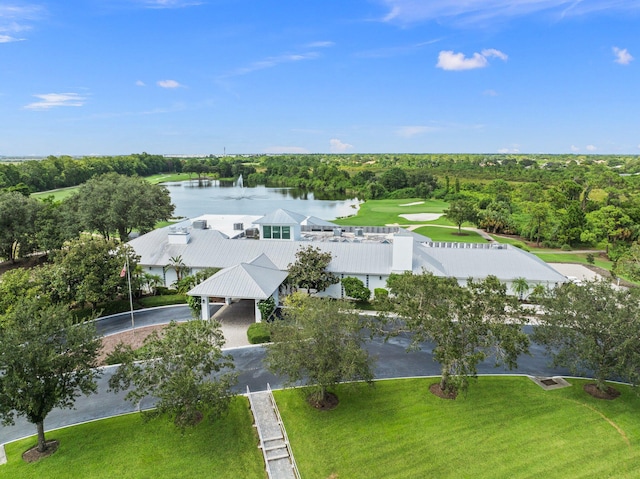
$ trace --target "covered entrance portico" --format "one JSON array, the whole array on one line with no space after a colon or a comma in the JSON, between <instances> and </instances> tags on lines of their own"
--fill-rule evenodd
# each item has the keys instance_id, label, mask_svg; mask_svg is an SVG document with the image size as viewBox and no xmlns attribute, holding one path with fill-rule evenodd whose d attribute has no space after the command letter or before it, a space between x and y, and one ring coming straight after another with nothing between
<instances>
[{"instance_id":1,"label":"covered entrance portico","mask_svg":"<svg viewBox=\"0 0 640 479\"><path fill-rule=\"evenodd\" d=\"M248 263L241 263L235 266L224 268L186 293L191 296L201 297L201 319L209 319L210 303L210 297L225 298L225 303L229 305L235 300L244 299L249 299L254 301L255 322L262 322L261 313L258 307L260 301L273 297L275 304L279 305L279 289L289 273L279 270L264 253Z\"/></svg>"}]
</instances>

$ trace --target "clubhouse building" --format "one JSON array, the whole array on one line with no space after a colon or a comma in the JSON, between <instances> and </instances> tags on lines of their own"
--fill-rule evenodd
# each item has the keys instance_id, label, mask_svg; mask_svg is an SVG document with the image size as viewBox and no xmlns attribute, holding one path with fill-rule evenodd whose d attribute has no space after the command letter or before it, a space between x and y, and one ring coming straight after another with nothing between
<instances>
[{"instance_id":1,"label":"clubhouse building","mask_svg":"<svg viewBox=\"0 0 640 479\"><path fill-rule=\"evenodd\" d=\"M140 264L145 272L162 277L166 287L172 285L177 279L176 264L180 264L190 275L206 268L221 268L218 272L192 289L188 294L201 297L203 318L208 319L211 303L231 303L237 299L255 300L256 322L261 320L257 302L273 297L277 305L280 295L287 290L283 285L289 265L296 261L296 252L309 246L331 253L332 259L327 269L340 278L357 277L370 289L384 288L390 274L409 271L418 274L428 272L438 276L454 277L463 285L470 278L481 279L493 274L511 290L513 281L524 277L531 289L539 284L550 287L567 282L567 278L533 255L510 245L490 243L442 243L398 227L359 227L341 226L316 218L280 209L264 216L206 215L153 231L132 240L128 243L140 257ZM335 298L345 297L342 285L338 283L317 294Z\"/></svg>"}]
</instances>

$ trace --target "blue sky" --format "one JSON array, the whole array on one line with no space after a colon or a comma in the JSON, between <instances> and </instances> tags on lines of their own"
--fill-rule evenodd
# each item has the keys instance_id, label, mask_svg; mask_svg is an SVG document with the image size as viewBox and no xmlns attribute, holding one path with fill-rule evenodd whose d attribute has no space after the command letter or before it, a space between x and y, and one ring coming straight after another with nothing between
<instances>
[{"instance_id":1,"label":"blue sky","mask_svg":"<svg viewBox=\"0 0 640 479\"><path fill-rule=\"evenodd\" d=\"M601 153L640 154L640 0L142 0L0 0L0 155L123 154L136 152L190 154L309 153Z\"/></svg>"}]
</instances>

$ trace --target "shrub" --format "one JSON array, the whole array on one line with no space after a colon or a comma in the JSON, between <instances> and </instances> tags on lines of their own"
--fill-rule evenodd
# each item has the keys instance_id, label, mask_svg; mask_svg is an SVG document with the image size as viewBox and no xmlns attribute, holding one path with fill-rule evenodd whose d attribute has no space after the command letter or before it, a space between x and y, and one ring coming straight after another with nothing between
<instances>
[{"instance_id":1,"label":"shrub","mask_svg":"<svg viewBox=\"0 0 640 479\"><path fill-rule=\"evenodd\" d=\"M593 253L589 253L586 255L586 259L587 263L591 264L592 266L595 262L595 257Z\"/></svg>"},{"instance_id":2,"label":"shrub","mask_svg":"<svg viewBox=\"0 0 640 479\"><path fill-rule=\"evenodd\" d=\"M270 331L269 327L267 323L254 323L249 326L247 333L248 341L252 344L260 344L270 342L271 338Z\"/></svg>"},{"instance_id":3,"label":"shrub","mask_svg":"<svg viewBox=\"0 0 640 479\"><path fill-rule=\"evenodd\" d=\"M342 284L346 295L351 298L364 302L369 300L371 295L371 291L365 287L364 283L360 279L353 277L347 277L342 279Z\"/></svg>"},{"instance_id":4,"label":"shrub","mask_svg":"<svg viewBox=\"0 0 640 479\"><path fill-rule=\"evenodd\" d=\"M374 291L374 296L376 301L386 300L388 298L389 294L388 290L384 288L375 288Z\"/></svg>"},{"instance_id":5,"label":"shrub","mask_svg":"<svg viewBox=\"0 0 640 479\"><path fill-rule=\"evenodd\" d=\"M156 295L168 295L177 294L177 290L173 289L167 287L159 286L157 287L156 288Z\"/></svg>"},{"instance_id":6,"label":"shrub","mask_svg":"<svg viewBox=\"0 0 640 479\"><path fill-rule=\"evenodd\" d=\"M564 251L571 251L572 249L570 245L568 244L564 244L561 246L561 250Z\"/></svg>"},{"instance_id":7,"label":"shrub","mask_svg":"<svg viewBox=\"0 0 640 479\"><path fill-rule=\"evenodd\" d=\"M276 308L275 300L272 295L268 299L259 301L257 306L261 314L262 321L267 321L271 319L271 316Z\"/></svg>"}]
</instances>

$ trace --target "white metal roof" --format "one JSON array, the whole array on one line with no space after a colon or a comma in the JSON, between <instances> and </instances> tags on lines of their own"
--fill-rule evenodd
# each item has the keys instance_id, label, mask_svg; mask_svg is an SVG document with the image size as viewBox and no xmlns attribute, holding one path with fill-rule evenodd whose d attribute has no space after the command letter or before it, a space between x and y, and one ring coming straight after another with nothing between
<instances>
[{"instance_id":1,"label":"white metal roof","mask_svg":"<svg viewBox=\"0 0 640 479\"><path fill-rule=\"evenodd\" d=\"M243 263L221 270L186 293L192 296L200 296L233 298L254 299L259 300L268 298L274 293L286 278L289 273L267 266L270 260L262 254L254 263Z\"/></svg>"},{"instance_id":2,"label":"white metal roof","mask_svg":"<svg viewBox=\"0 0 640 479\"><path fill-rule=\"evenodd\" d=\"M254 224L264 224L287 225L300 225L307 217L303 215L297 213L282 209L278 209L268 214L261 218L254 221Z\"/></svg>"},{"instance_id":3,"label":"white metal roof","mask_svg":"<svg viewBox=\"0 0 640 479\"><path fill-rule=\"evenodd\" d=\"M317 247L322 251L331 253L333 259L327 269L335 274L356 275L387 275L391 273L393 261L393 235L389 235L390 242L361 242L349 241L341 237L330 238L326 241L232 239L213 229L191 229L189 244L172 244L168 242L169 226L151 232L134 239L129 243L140 257L140 264L144 266L165 266L171 264L171 257L181 256L184 264L195 269L208 267L227 268L251 262L262 255L267 255L269 263L282 272L286 271L289 265L294 262L297 251L308 246ZM417 274L427 271L440 276L450 276L462 280L472 277L479 279L493 274L503 281L509 281L522 276L530 281L553 284L566 281L565 277L533 255L508 245L500 245L500 250L485 244L477 245L452 244L446 247L428 247L426 242L429 238L410 232L414 239L412 269ZM290 215L284 209L270 218L278 220L280 214Z\"/></svg>"}]
</instances>

